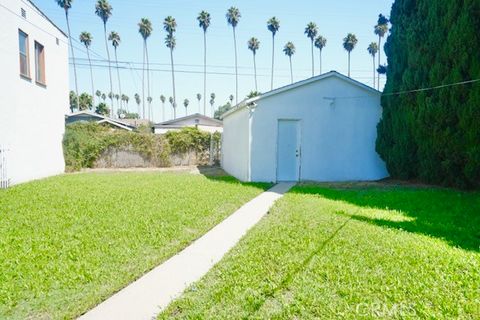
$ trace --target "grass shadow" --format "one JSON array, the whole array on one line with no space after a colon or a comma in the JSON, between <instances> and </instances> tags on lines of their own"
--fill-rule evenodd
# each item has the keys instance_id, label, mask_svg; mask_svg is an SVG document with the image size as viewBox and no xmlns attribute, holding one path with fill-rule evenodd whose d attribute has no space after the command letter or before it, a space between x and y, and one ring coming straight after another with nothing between
<instances>
[{"instance_id":1,"label":"grass shadow","mask_svg":"<svg viewBox=\"0 0 480 320\"><path fill-rule=\"evenodd\" d=\"M304 184L291 189L291 193L316 195L330 200L341 201L363 208L370 208L384 210L395 210L409 219L395 221L385 218L372 217L367 214L345 212L339 213L357 220L373 224L382 227L400 229L441 239L452 246L471 251L480 252L480 192L466 192L450 189L397 186L357 186L351 184L346 187L316 184Z\"/></svg>"},{"instance_id":2,"label":"grass shadow","mask_svg":"<svg viewBox=\"0 0 480 320\"><path fill-rule=\"evenodd\" d=\"M219 181L244 185L253 186L260 188L266 191L271 188L274 184L273 183L257 182L243 182L230 175L224 171L221 167L217 166L197 166L198 172L205 177L210 180Z\"/></svg>"}]
</instances>

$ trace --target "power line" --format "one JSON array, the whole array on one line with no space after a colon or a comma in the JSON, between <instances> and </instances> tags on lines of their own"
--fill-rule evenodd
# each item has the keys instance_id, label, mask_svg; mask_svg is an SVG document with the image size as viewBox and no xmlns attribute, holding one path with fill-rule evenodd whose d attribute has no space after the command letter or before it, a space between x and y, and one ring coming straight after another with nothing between
<instances>
[{"instance_id":1,"label":"power line","mask_svg":"<svg viewBox=\"0 0 480 320\"><path fill-rule=\"evenodd\" d=\"M479 79L475 79L446 84L431 87L415 89L400 91L386 93L382 93L382 96L387 96L400 95L419 92L430 91L444 88L462 85L470 84L478 82L480 82L480 77ZM335 99L353 99L372 98L372 97L364 95L360 96L356 96L338 97L333 98Z\"/></svg>"},{"instance_id":2,"label":"power line","mask_svg":"<svg viewBox=\"0 0 480 320\"><path fill-rule=\"evenodd\" d=\"M207 71L207 74L214 75L219 75L234 76L236 73L230 72ZM191 70L180 70L176 69L175 72L181 73L194 74L203 74L203 71ZM132 70L139 71L144 70L139 67L127 66L129 67L123 66L119 66L118 68L124 70ZM157 72L163 72L170 73L172 69L149 68L150 71ZM97 64L93 64L90 66L97 68L108 68L108 65ZM76 66L84 67L88 67L91 65L87 63L75 63ZM239 73L238 76L248 76L252 77L255 75L252 73ZM276 78L290 78L290 75L275 75ZM257 72L257 76L262 77L270 77L270 74L258 74ZM371 77L354 77L357 79L371 79ZM73 62L70 62L70 65L73 65ZM175 64L176 67L180 65ZM117 66L111 68L117 68Z\"/></svg>"},{"instance_id":3,"label":"power line","mask_svg":"<svg viewBox=\"0 0 480 320\"><path fill-rule=\"evenodd\" d=\"M4 5L0 3L0 6L8 12L20 19L28 23L39 30L49 35L55 39L57 39L63 43L70 47L70 46L69 42L62 39L58 37L50 32L39 26L30 21L25 19L21 16L10 9ZM86 50L80 47L80 48L73 45L72 46L73 48L86 54ZM102 58L105 58L92 50L89 50L93 53L98 56ZM72 38L72 40L78 43L80 43L79 41L74 38Z\"/></svg>"},{"instance_id":4,"label":"power line","mask_svg":"<svg viewBox=\"0 0 480 320\"><path fill-rule=\"evenodd\" d=\"M403 94L419 92L435 90L439 89L444 88L455 86L468 84L475 83L480 81L480 79L472 79L474 80L469 80L458 82L447 84L432 87L416 89L411 90L401 91L389 93L381 94L384 96L400 95Z\"/></svg>"},{"instance_id":5,"label":"power line","mask_svg":"<svg viewBox=\"0 0 480 320\"><path fill-rule=\"evenodd\" d=\"M204 68L203 64L184 64L176 63L175 66L188 67L193 67ZM222 65L207 65L208 68L215 68L234 69L234 66ZM144 62L127 61L118 61L119 64L142 65ZM149 65L170 66L170 63L149 62ZM366 72L370 73L373 71L371 70L352 69L351 72ZM96 62L108 62L108 59L91 59L91 61ZM272 70L268 67L257 67L257 70ZM295 69L307 72L311 72L311 68L303 68L301 69ZM238 66L239 69L252 69L252 67L242 66ZM275 70L280 70L289 71L289 68L275 68ZM87 61L89 60L86 58L77 58L74 60ZM115 63L115 60L111 60L110 63ZM72 58L69 59L72 60Z\"/></svg>"},{"instance_id":6,"label":"power line","mask_svg":"<svg viewBox=\"0 0 480 320\"><path fill-rule=\"evenodd\" d=\"M217 72L207 71L207 74L218 75L226 75L233 76L236 74L232 72ZM203 71L187 70L175 70L176 73L186 73L199 74L203 74ZM130 67L120 66L117 68L124 70L143 70L142 68L138 67ZM149 68L150 71L157 72L166 72L170 73L172 71L169 69ZM91 65L92 67L101 68L108 68L108 65L94 64ZM78 66L90 67L90 64L86 63L74 63ZM254 74L252 73L239 73L239 75L244 76L254 76ZM263 74L257 74L257 76L261 76L268 77L271 75ZM73 65L73 62L70 62L70 65ZM280 76L283 77L288 77L286 76ZM177 66L179 65L174 65ZM118 67L113 67L116 68Z\"/></svg>"}]
</instances>

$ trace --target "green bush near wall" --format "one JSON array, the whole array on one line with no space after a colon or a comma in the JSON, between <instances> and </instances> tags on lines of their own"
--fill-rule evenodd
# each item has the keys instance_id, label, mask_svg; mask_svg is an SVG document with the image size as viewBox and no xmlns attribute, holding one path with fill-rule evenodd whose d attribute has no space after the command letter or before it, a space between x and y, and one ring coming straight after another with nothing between
<instances>
[{"instance_id":1,"label":"green bush near wall","mask_svg":"<svg viewBox=\"0 0 480 320\"><path fill-rule=\"evenodd\" d=\"M149 159L159 167L170 166L169 160L170 154L181 154L189 151L202 152L209 149L211 136L216 144L220 142L220 135L217 133L213 135L194 128L187 128L177 131L171 131L164 135L156 135L151 133L141 132L133 132L117 130L112 130L108 127L95 123L74 123L67 125L63 142L66 165L68 171L73 171L85 168L92 168L97 160L104 152L110 148L128 148L136 152Z\"/></svg>"},{"instance_id":2,"label":"green bush near wall","mask_svg":"<svg viewBox=\"0 0 480 320\"><path fill-rule=\"evenodd\" d=\"M409 92L413 89L428 88L448 84L452 84L480 78L480 1L476 0L416 0L396 0L393 6L390 19L392 24L391 33L385 45L388 61L387 81L382 100L383 118L378 127L377 150L386 163L391 176L403 179L417 179L430 183L467 188L480 188L480 82L460 84L416 92ZM396 94L405 91L409 93Z\"/></svg>"}]
</instances>

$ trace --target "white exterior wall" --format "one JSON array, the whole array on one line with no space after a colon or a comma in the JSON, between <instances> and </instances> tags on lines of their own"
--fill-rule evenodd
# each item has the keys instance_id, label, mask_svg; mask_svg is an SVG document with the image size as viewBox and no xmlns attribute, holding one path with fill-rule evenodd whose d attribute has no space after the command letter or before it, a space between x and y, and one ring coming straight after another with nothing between
<instances>
[{"instance_id":1,"label":"white exterior wall","mask_svg":"<svg viewBox=\"0 0 480 320\"><path fill-rule=\"evenodd\" d=\"M249 113L245 108L230 114L224 119L224 133L236 132L236 137L225 139L222 146L224 153L225 170L243 180L272 182L277 180L277 140L278 120L299 120L301 128L301 137L300 180L331 181L377 180L388 176L385 165L375 150L377 131L376 127L382 115L379 92L374 92L334 75L259 99L250 120L242 114ZM239 141L244 139L245 131L238 129L250 126L250 161L237 159L238 163L231 159L239 145ZM234 174L246 161L248 175L238 176ZM336 97L334 103L326 98Z\"/></svg>"},{"instance_id":2,"label":"white exterior wall","mask_svg":"<svg viewBox=\"0 0 480 320\"><path fill-rule=\"evenodd\" d=\"M222 138L222 167L226 172L240 180L245 181L249 180L249 160L250 138L250 116L248 108L245 108L232 114L223 120L224 124Z\"/></svg>"},{"instance_id":3,"label":"white exterior wall","mask_svg":"<svg viewBox=\"0 0 480 320\"><path fill-rule=\"evenodd\" d=\"M28 1L14 0L2 0L2 5L6 6L11 12L0 6L0 20L2 24L0 31L0 68L1 72L0 83L0 145L4 145L10 150L8 156L8 167L9 177L13 183L18 183L62 173L65 168L62 145L65 122L64 116L68 110L68 53L67 38L32 6ZM28 34L29 38L29 57L31 82L20 77L18 29ZM45 59L46 88L35 83L35 63L34 40L44 45ZM20 17L21 8L25 9L27 16L26 20ZM55 42L58 37L59 45Z\"/></svg>"}]
</instances>

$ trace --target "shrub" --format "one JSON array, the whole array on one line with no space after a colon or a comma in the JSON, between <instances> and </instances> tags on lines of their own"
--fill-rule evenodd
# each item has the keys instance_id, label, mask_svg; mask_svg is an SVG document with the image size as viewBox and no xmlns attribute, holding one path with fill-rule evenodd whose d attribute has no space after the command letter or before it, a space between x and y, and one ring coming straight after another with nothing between
<instances>
[{"instance_id":1,"label":"shrub","mask_svg":"<svg viewBox=\"0 0 480 320\"><path fill-rule=\"evenodd\" d=\"M157 166L170 166L170 154L183 154L194 150L197 154L208 152L210 145L210 140L212 136L218 149L220 141L220 134L216 133L212 135L209 133L201 131L196 128L187 128L177 131L171 131L164 135L157 135L144 131L134 132L114 130L96 123L90 123L79 122L67 125L63 143L66 165L68 171L77 170L84 168L91 168L103 153L110 148L128 148L139 153L147 158Z\"/></svg>"}]
</instances>

